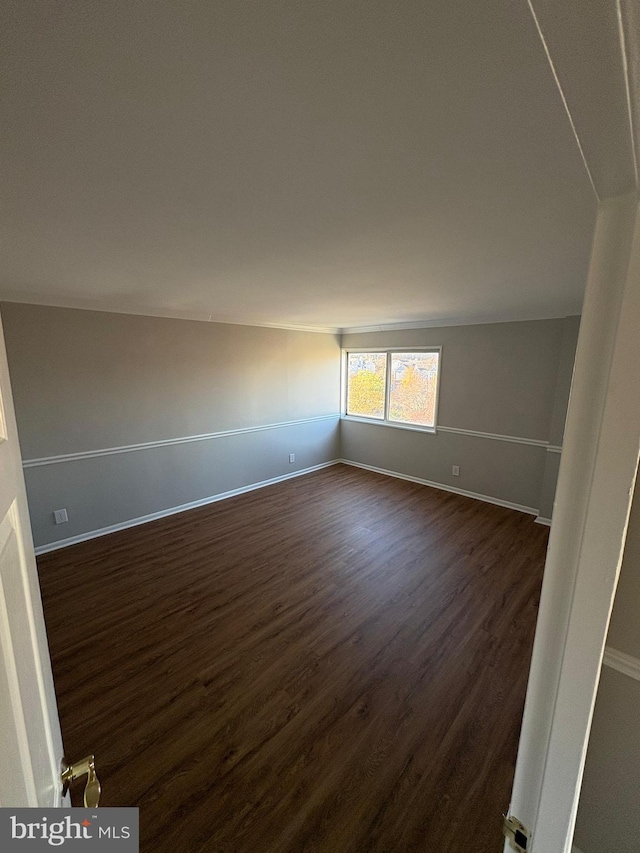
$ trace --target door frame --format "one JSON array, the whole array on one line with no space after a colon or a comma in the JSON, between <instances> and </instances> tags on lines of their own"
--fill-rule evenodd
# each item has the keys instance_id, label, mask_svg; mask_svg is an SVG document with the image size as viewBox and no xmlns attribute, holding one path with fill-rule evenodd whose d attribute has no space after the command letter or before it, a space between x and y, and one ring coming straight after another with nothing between
<instances>
[{"instance_id":1,"label":"door frame","mask_svg":"<svg viewBox=\"0 0 640 853\"><path fill-rule=\"evenodd\" d=\"M607 633L622 558L640 451L640 236L640 218L637 195L633 193L599 203L562 454L510 810L532 833L531 850L535 853L570 853L589 735Z\"/></svg>"},{"instance_id":2,"label":"door frame","mask_svg":"<svg viewBox=\"0 0 640 853\"><path fill-rule=\"evenodd\" d=\"M50 808L68 804L63 798L60 774L63 748L31 530L19 442L2 327L0 317L0 410L0 456L0 750L3 759L2 778L0 782L0 806Z\"/></svg>"}]
</instances>

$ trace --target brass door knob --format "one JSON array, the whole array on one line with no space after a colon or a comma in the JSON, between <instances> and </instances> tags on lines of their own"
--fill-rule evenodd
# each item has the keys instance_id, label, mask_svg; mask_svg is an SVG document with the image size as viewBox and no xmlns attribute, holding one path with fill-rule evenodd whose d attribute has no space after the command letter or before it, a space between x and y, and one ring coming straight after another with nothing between
<instances>
[{"instance_id":1,"label":"brass door knob","mask_svg":"<svg viewBox=\"0 0 640 853\"><path fill-rule=\"evenodd\" d=\"M61 780L63 784L63 797L67 793L72 782L79 778L86 775L87 777L84 794L84 806L87 808L98 808L101 791L101 786L96 774L95 765L95 759L94 755L90 755L79 762L70 765L63 761L61 773Z\"/></svg>"}]
</instances>

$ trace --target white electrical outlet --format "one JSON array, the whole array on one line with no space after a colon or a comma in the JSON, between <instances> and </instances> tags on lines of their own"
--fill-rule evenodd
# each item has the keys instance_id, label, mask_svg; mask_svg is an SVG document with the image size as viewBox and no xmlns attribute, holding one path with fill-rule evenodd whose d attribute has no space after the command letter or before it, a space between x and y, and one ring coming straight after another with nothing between
<instances>
[{"instance_id":1,"label":"white electrical outlet","mask_svg":"<svg viewBox=\"0 0 640 853\"><path fill-rule=\"evenodd\" d=\"M290 453L289 456L289 463L294 463L295 461L295 453Z\"/></svg>"},{"instance_id":2,"label":"white electrical outlet","mask_svg":"<svg viewBox=\"0 0 640 853\"><path fill-rule=\"evenodd\" d=\"M453 465L452 468L452 474L455 476L459 476L460 474L460 467L457 465Z\"/></svg>"},{"instance_id":3,"label":"white electrical outlet","mask_svg":"<svg viewBox=\"0 0 640 853\"><path fill-rule=\"evenodd\" d=\"M55 523L58 524L68 522L68 514L66 508L62 509L56 510L55 509L54 514Z\"/></svg>"}]
</instances>

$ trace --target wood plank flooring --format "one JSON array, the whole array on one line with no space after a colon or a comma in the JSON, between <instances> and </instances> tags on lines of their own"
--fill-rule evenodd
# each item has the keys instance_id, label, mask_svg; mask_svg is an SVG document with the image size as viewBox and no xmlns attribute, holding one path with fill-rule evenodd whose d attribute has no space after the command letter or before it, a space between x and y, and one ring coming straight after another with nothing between
<instances>
[{"instance_id":1,"label":"wood plank flooring","mask_svg":"<svg viewBox=\"0 0 640 853\"><path fill-rule=\"evenodd\" d=\"M509 800L548 531L521 513L342 465L40 557L39 570L67 758L76 760L94 751L103 788L102 806L139 805L142 853L303 853L501 852L501 816Z\"/></svg>"}]
</instances>

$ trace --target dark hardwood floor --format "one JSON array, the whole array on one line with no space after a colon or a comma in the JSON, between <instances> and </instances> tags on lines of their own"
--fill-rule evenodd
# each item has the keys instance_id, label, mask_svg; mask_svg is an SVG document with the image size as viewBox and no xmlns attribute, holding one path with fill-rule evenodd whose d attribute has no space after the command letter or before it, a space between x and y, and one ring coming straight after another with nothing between
<instances>
[{"instance_id":1,"label":"dark hardwood floor","mask_svg":"<svg viewBox=\"0 0 640 853\"><path fill-rule=\"evenodd\" d=\"M521 513L342 465L46 555L38 561L66 754L73 761L95 751L103 791L102 806L140 806L141 851L211 851L215 853L402 853L406 851L500 853L502 813L508 806L548 531Z\"/></svg>"}]
</instances>

